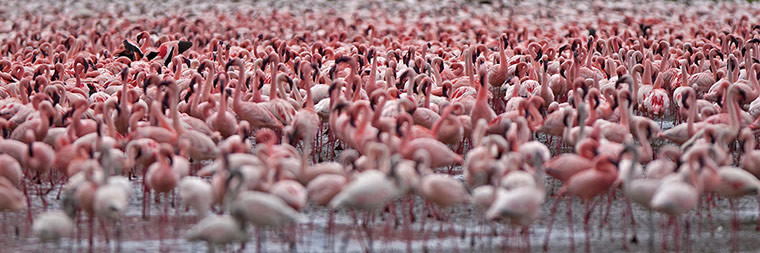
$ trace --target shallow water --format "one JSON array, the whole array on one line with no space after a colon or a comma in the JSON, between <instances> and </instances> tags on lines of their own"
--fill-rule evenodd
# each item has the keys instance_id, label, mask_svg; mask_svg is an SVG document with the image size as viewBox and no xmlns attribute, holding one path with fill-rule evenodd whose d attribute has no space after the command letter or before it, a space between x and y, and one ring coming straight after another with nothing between
<instances>
[{"instance_id":1,"label":"shallow water","mask_svg":"<svg viewBox=\"0 0 760 253\"><path fill-rule=\"evenodd\" d=\"M531 251L542 251L556 192L562 184L547 176L548 197L541 210L541 218L524 234L522 228L484 220L483 210L478 210L470 205L462 205L446 210L432 210L420 196L406 197L393 203L397 217L387 208L381 212L375 212L371 221L365 226L365 213L339 210L334 213L334 225L328 226L330 209L310 204L301 212L307 217L305 222L278 230L261 231L250 227L250 239L241 251L248 252L270 251L277 252L359 252L364 251L393 252L403 251L424 252L481 252L524 251L528 246ZM142 179L137 178L132 181L133 192L126 215L118 224L106 224L105 232L99 220L95 225L93 246L88 245L89 221L84 212L78 216L79 224L75 237L62 240L59 244L42 245L30 234L31 224L27 220L27 211L3 214L0 232L0 245L11 251L55 251L70 252L93 251L132 252L136 251L155 252L203 252L208 250L206 243L186 241L183 236L198 219L193 212L172 204L172 196L160 196L159 201L151 194L149 217L142 219ZM634 204L635 232L629 216L623 217L626 206L621 190L617 188L608 211L608 195L595 199L592 205L596 207L589 216L590 251L600 252L621 251L648 252L674 249L674 226L666 226L669 220L667 216L649 212ZM708 206L707 197L703 197L702 208L691 212L681 220L680 250L699 252L727 251L731 249L731 213L728 199L711 199ZM572 232L567 207L567 197L558 205L547 251L567 251L573 246L576 251L585 251L584 218L587 206L578 199L572 198ZM760 234L755 225L758 215L758 203L756 197L748 196L735 201L739 228L736 239L738 251L760 251ZM46 210L60 209L57 187L43 196L49 205L45 208L39 196L31 196L32 202L31 215L35 217ZM224 252L241 250L242 245L232 245L219 249ZM323 148L320 156L324 161L330 157L329 148ZM674 125L673 119L665 119L662 125L666 130ZM453 173L457 179L463 180L460 167L454 167ZM410 222L409 205L413 206L414 220ZM539 141L549 143L545 136L536 136ZM343 149L337 148L334 156L339 157ZM27 181L30 192L37 186ZM570 147L562 147L560 152L570 152ZM43 191L50 188L49 183L41 186Z\"/></svg>"},{"instance_id":2,"label":"shallow water","mask_svg":"<svg viewBox=\"0 0 760 253\"><path fill-rule=\"evenodd\" d=\"M328 228L329 209L310 205L302 211L308 219L303 223L276 231L260 231L251 228L251 238L244 251L251 252L261 249L267 251L326 252L356 252L370 249L381 252L414 251L458 251L471 252L521 250L527 245L518 227L483 221L482 211L466 206L458 206L450 210L436 210L441 217L423 217L423 213L430 213L421 197L413 197L415 220L408 228L409 198L396 201L395 207L399 215L397 223L390 212L376 212L369 226L362 225L363 213L352 213L344 210L336 211L333 228ZM31 235L26 213L6 213L1 217L0 243L7 252L55 250L64 252L101 251L194 252L207 250L205 243L189 243L183 236L196 220L195 214L171 206L169 197L159 203L151 203L150 215L146 220L141 217L142 192L138 181L134 181L134 195L125 217L117 224L106 224L107 233L96 222L92 249L88 240L88 220L83 213L79 217L78 237L63 240L57 245L42 245ZM649 213L634 204L637 243L632 242L634 238L629 219L622 219L625 204L618 190L609 212L607 223L600 227L607 201L606 197L599 199L589 221L591 250L604 252L623 250L624 239L629 251L644 252L662 249L663 236L668 244L668 249L673 249L673 230L664 228L667 217L654 213L654 241L650 247ZM707 208L691 212L682 224L681 249L693 251L714 251L718 249L730 249L731 218L728 200L720 199ZM566 251L573 242L576 250L584 250L584 204L573 198L572 203L574 232L572 241L565 201L559 205L549 244L549 251ZM755 251L760 248L760 241L755 240L760 234L754 227L757 216L757 201L753 196L736 200L739 224L738 251ZM529 230L531 251L540 251L547 229L553 196L542 207L542 216ZM55 190L45 196L49 203L47 210L59 209ZM32 215L36 216L45 210L39 198L33 195ZM629 223L627 236L623 237L623 221ZM165 204L169 215L166 221L162 219ZM550 180L550 188L558 189L558 182ZM227 250L238 250L240 245L228 246ZM293 244L291 238L297 238Z\"/></svg>"}]
</instances>

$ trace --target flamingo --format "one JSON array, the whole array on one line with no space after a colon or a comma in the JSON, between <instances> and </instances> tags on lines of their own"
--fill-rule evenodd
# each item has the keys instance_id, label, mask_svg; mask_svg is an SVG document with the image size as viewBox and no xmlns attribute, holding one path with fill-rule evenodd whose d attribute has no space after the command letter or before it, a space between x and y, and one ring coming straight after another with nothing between
<instances>
[{"instance_id":1,"label":"flamingo","mask_svg":"<svg viewBox=\"0 0 760 253\"><path fill-rule=\"evenodd\" d=\"M32 233L36 236L43 242L58 242L61 238L70 237L74 230L75 225L74 220L76 212L76 208L73 197L69 194L66 194L63 199L62 204L62 208L63 210L49 211L39 215L35 220L32 226Z\"/></svg>"},{"instance_id":2,"label":"flamingo","mask_svg":"<svg viewBox=\"0 0 760 253\"><path fill-rule=\"evenodd\" d=\"M222 73L216 78L219 80L220 91L221 95L220 99L219 108L217 109L217 113L212 116L206 120L207 125L216 131L220 132L223 138L226 138L236 133L237 125L237 121L232 113L228 111L227 101L230 90L225 89L225 84L228 82L226 74ZM242 85L242 83L238 83L237 85Z\"/></svg>"},{"instance_id":3,"label":"flamingo","mask_svg":"<svg viewBox=\"0 0 760 253\"><path fill-rule=\"evenodd\" d=\"M0 211L17 211L22 210L25 206L26 199L23 193L13 185L11 181L3 177L0 177L0 195Z\"/></svg>"},{"instance_id":4,"label":"flamingo","mask_svg":"<svg viewBox=\"0 0 760 253\"><path fill-rule=\"evenodd\" d=\"M213 203L213 194L211 185L199 177L188 176L181 179L178 186L179 190L179 195L182 206L190 207L195 211L199 219L205 218Z\"/></svg>"}]
</instances>

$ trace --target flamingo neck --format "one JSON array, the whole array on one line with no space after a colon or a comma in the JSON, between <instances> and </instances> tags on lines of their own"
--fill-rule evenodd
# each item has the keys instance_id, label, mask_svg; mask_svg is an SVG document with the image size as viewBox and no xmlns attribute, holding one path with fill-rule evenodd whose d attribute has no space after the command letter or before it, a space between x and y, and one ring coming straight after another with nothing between
<instances>
[{"instance_id":1,"label":"flamingo neck","mask_svg":"<svg viewBox=\"0 0 760 253\"><path fill-rule=\"evenodd\" d=\"M354 87L356 87L356 91L354 93L352 97L352 101L355 102L359 101L361 92L363 88L362 89L362 84L361 77L360 79L357 75L353 75L352 82L354 83ZM410 92L411 94L411 89Z\"/></svg>"},{"instance_id":2,"label":"flamingo neck","mask_svg":"<svg viewBox=\"0 0 760 253\"><path fill-rule=\"evenodd\" d=\"M645 62L645 66L643 74L643 80L642 84L647 85L652 85L652 68L651 64L648 60Z\"/></svg>"},{"instance_id":3,"label":"flamingo neck","mask_svg":"<svg viewBox=\"0 0 760 253\"><path fill-rule=\"evenodd\" d=\"M500 66L500 71L502 71L506 72L506 71L508 67L508 59L505 50L505 46L503 42L502 42L500 47L499 54L500 63L499 68Z\"/></svg>"},{"instance_id":4,"label":"flamingo neck","mask_svg":"<svg viewBox=\"0 0 760 253\"><path fill-rule=\"evenodd\" d=\"M270 101L276 100L278 98L277 91L278 80L277 79L277 69L278 65L277 61L272 62L271 71L271 75L270 80L271 78L270 87Z\"/></svg>"},{"instance_id":5,"label":"flamingo neck","mask_svg":"<svg viewBox=\"0 0 760 253\"><path fill-rule=\"evenodd\" d=\"M755 67L750 67L747 72L747 79L749 80L752 87L752 91L755 95L756 94L760 93L760 84L758 83L757 74Z\"/></svg>"},{"instance_id":6,"label":"flamingo neck","mask_svg":"<svg viewBox=\"0 0 760 253\"><path fill-rule=\"evenodd\" d=\"M728 91L726 91L727 99L728 99L727 104L731 129L733 130L737 130L738 131L740 127L739 116L739 111L741 110L736 99L736 95L728 94Z\"/></svg>"},{"instance_id":7,"label":"flamingo neck","mask_svg":"<svg viewBox=\"0 0 760 253\"><path fill-rule=\"evenodd\" d=\"M696 130L694 124L696 116L696 104L692 103L689 108L687 123L687 129L689 136L695 134ZM690 94L690 96L696 96L696 94ZM693 101L696 101L695 97L694 99L690 99Z\"/></svg>"},{"instance_id":8,"label":"flamingo neck","mask_svg":"<svg viewBox=\"0 0 760 253\"><path fill-rule=\"evenodd\" d=\"M129 120L130 132L134 132L137 128L137 125L139 121L140 120L144 117L145 113L145 111L143 110L136 111L138 112L133 111L133 113L129 118Z\"/></svg>"},{"instance_id":9,"label":"flamingo neck","mask_svg":"<svg viewBox=\"0 0 760 253\"><path fill-rule=\"evenodd\" d=\"M377 59L376 54L373 56L371 70L370 74L368 78L368 89L367 91L370 95L372 91L374 91L376 83L377 71ZM308 97L308 92L307 95Z\"/></svg>"},{"instance_id":10,"label":"flamingo neck","mask_svg":"<svg viewBox=\"0 0 760 253\"><path fill-rule=\"evenodd\" d=\"M649 139L644 136L642 129L638 129L637 133L636 133L639 139L641 146L641 153L643 157L648 158L650 161L653 153L651 145Z\"/></svg>"},{"instance_id":11,"label":"flamingo neck","mask_svg":"<svg viewBox=\"0 0 760 253\"><path fill-rule=\"evenodd\" d=\"M242 86L241 82L238 82L237 87L236 85L235 90L233 96L233 108L239 108L241 101L241 93L242 95L241 86Z\"/></svg>"},{"instance_id":12,"label":"flamingo neck","mask_svg":"<svg viewBox=\"0 0 760 253\"><path fill-rule=\"evenodd\" d=\"M536 131L536 130L543 122L543 116L532 102L528 107L528 111L530 112L531 117L529 118L528 125L531 130L532 131Z\"/></svg>"},{"instance_id":13,"label":"flamingo neck","mask_svg":"<svg viewBox=\"0 0 760 253\"><path fill-rule=\"evenodd\" d=\"M175 82L176 81L180 79L182 71L182 63L180 62L179 61L177 65L176 63L176 69L174 77Z\"/></svg>"},{"instance_id":14,"label":"flamingo neck","mask_svg":"<svg viewBox=\"0 0 760 253\"><path fill-rule=\"evenodd\" d=\"M201 101L206 101L210 95L211 90L212 86L213 86L211 81L212 77L216 74L216 72L213 66L209 66L209 75L207 76L205 84L204 83L203 88L201 96Z\"/></svg>"},{"instance_id":15,"label":"flamingo neck","mask_svg":"<svg viewBox=\"0 0 760 253\"><path fill-rule=\"evenodd\" d=\"M306 97L305 108L308 108L313 109L314 107L313 96L311 90L311 89L313 86L313 84L310 78L307 77L305 81L306 81Z\"/></svg>"},{"instance_id":16,"label":"flamingo neck","mask_svg":"<svg viewBox=\"0 0 760 253\"><path fill-rule=\"evenodd\" d=\"M447 121L450 114L451 114L452 108L446 108L439 119L435 122L432 128L432 134L434 137L437 136L438 133L441 126L446 119Z\"/></svg>"},{"instance_id":17,"label":"flamingo neck","mask_svg":"<svg viewBox=\"0 0 760 253\"><path fill-rule=\"evenodd\" d=\"M225 91L221 91L220 101L220 105L217 111L217 120L221 120L225 115L227 108L227 94Z\"/></svg>"}]
</instances>

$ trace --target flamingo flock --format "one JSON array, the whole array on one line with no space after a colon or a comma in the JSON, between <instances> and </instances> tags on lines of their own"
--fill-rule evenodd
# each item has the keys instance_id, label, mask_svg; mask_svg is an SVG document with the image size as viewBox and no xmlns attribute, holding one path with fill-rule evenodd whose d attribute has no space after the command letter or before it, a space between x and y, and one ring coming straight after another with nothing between
<instances>
[{"instance_id":1,"label":"flamingo flock","mask_svg":"<svg viewBox=\"0 0 760 253\"><path fill-rule=\"evenodd\" d=\"M756 132L760 127L760 8L739 3L650 3L649 10L630 3L587 2L576 4L531 2L516 6L493 3L385 3L372 1L335 9L324 3L281 3L259 9L234 5L206 10L195 3L184 6L170 2L165 14L136 16L150 4L101 3L94 13L81 4L56 11L5 13L0 40L0 212L21 219L2 219L22 236L35 236L42 245L85 240L91 249L101 237L118 245L131 216L137 216L164 231L183 222L191 224L179 234L160 237L204 242L210 250L246 249L251 240L260 251L269 234L283 241L291 251L301 250L305 227L323 226L331 243L343 222L349 224L345 237L361 234L361 251L376 251L375 239L401 234L410 252L412 241L431 236L427 223L439 223L438 234L467 234L469 229L455 224L460 216L513 230L493 237L520 237L512 249L557 251L575 247L573 219L582 219L585 251L591 250L591 238L605 229L623 233L615 251L639 244L640 217L649 217L649 249L689 250L695 217L712 221L719 201L728 201L731 211L730 250L739 250L741 233L753 230L742 226L737 210L744 196L755 196L760 210L760 155ZM562 236L552 232L560 203L564 200L570 241L561 248L550 242ZM578 201L585 207L582 216L571 211ZM312 211L329 213L325 220L315 220ZM610 214L613 206L622 208L620 218ZM760 215L752 217L760 230ZM717 14L717 7L732 11Z\"/></svg>"}]
</instances>

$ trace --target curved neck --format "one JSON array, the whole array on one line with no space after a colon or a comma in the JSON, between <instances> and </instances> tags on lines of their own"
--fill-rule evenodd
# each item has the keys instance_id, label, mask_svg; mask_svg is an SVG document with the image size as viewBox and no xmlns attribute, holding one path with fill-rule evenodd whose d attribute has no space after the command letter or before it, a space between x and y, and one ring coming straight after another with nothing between
<instances>
[{"instance_id":1,"label":"curved neck","mask_svg":"<svg viewBox=\"0 0 760 253\"><path fill-rule=\"evenodd\" d=\"M690 99L691 103L688 113L687 126L687 131L689 135L690 136L694 135L696 131L694 124L696 116L696 106L697 108L695 101L696 101L695 97ZM690 94L690 97L694 97L697 95L693 94Z\"/></svg>"},{"instance_id":2,"label":"curved neck","mask_svg":"<svg viewBox=\"0 0 760 253\"><path fill-rule=\"evenodd\" d=\"M536 131L536 130L543 122L543 115L539 112L534 103L530 102L529 101L528 110L530 112L530 116L528 120L528 125L531 130L532 131Z\"/></svg>"},{"instance_id":3,"label":"curved neck","mask_svg":"<svg viewBox=\"0 0 760 253\"><path fill-rule=\"evenodd\" d=\"M506 46L503 40L502 39L502 43L500 43L500 47L499 54L500 65L501 71L506 71L506 70L508 67L508 59L506 55L505 48Z\"/></svg>"},{"instance_id":4,"label":"curved neck","mask_svg":"<svg viewBox=\"0 0 760 253\"><path fill-rule=\"evenodd\" d=\"M382 114L386 100L387 100L387 96L381 96L380 100L375 108L372 121L377 123L382 115Z\"/></svg>"},{"instance_id":5,"label":"curved neck","mask_svg":"<svg viewBox=\"0 0 760 253\"><path fill-rule=\"evenodd\" d=\"M652 85L652 68L651 63L647 60L645 63L644 69L643 76L642 84L647 85Z\"/></svg>"},{"instance_id":6,"label":"curved neck","mask_svg":"<svg viewBox=\"0 0 760 253\"><path fill-rule=\"evenodd\" d=\"M362 83L361 78L354 74L352 74L353 78L352 79L353 84L356 89L352 97L352 101L356 102L357 100L358 102L361 97L360 95L361 93L363 88L362 87Z\"/></svg>"},{"instance_id":7,"label":"curved neck","mask_svg":"<svg viewBox=\"0 0 760 253\"><path fill-rule=\"evenodd\" d=\"M175 71L174 80L176 81L180 79L182 71L182 63L181 61L177 61L177 64L175 66L176 70Z\"/></svg>"},{"instance_id":8,"label":"curved neck","mask_svg":"<svg viewBox=\"0 0 760 253\"><path fill-rule=\"evenodd\" d=\"M639 160L639 153L634 151L632 155L631 163L628 171L624 178L624 183L623 187L626 192L630 192L630 182L633 180L636 166L638 164Z\"/></svg>"},{"instance_id":9,"label":"curved neck","mask_svg":"<svg viewBox=\"0 0 760 253\"><path fill-rule=\"evenodd\" d=\"M641 153L644 158L648 158L650 161L653 153L652 148L650 142L647 137L643 134L641 127L639 125L639 129L637 129L636 134L639 139L641 146Z\"/></svg>"},{"instance_id":10,"label":"curved neck","mask_svg":"<svg viewBox=\"0 0 760 253\"><path fill-rule=\"evenodd\" d=\"M307 76L305 80L306 84L306 87L305 85L306 91L306 97L305 108L309 108L313 109L314 107L313 96L311 90L311 89L313 86L312 80L308 77ZM371 79L373 78L371 77L370 77Z\"/></svg>"},{"instance_id":11,"label":"curved neck","mask_svg":"<svg viewBox=\"0 0 760 253\"><path fill-rule=\"evenodd\" d=\"M220 96L220 103L219 107L217 111L217 118L218 120L222 118L225 114L227 110L227 96L228 96L226 91L222 90Z\"/></svg>"},{"instance_id":12,"label":"curved neck","mask_svg":"<svg viewBox=\"0 0 760 253\"><path fill-rule=\"evenodd\" d=\"M732 89L729 89L726 91L726 95L729 118L730 122L730 126L733 130L737 130L738 131L740 127L739 117L739 113L740 107L739 109L738 101L736 101L736 96L735 94L731 94L728 92Z\"/></svg>"},{"instance_id":13,"label":"curved neck","mask_svg":"<svg viewBox=\"0 0 760 253\"><path fill-rule=\"evenodd\" d=\"M465 55L465 66L468 73L467 73L469 77L472 88L479 89L478 85L476 85L474 75L474 65L473 67L471 52L468 51Z\"/></svg>"},{"instance_id":14,"label":"curved neck","mask_svg":"<svg viewBox=\"0 0 760 253\"><path fill-rule=\"evenodd\" d=\"M661 74L658 74L655 81L653 89L661 89L663 82Z\"/></svg>"},{"instance_id":15,"label":"curved neck","mask_svg":"<svg viewBox=\"0 0 760 253\"><path fill-rule=\"evenodd\" d=\"M585 123L586 126L592 126L598 117L596 109L593 107L596 107L596 102L589 101L587 104L588 104L589 115L588 118ZM589 98L589 100L592 100L594 98Z\"/></svg>"},{"instance_id":16,"label":"curved neck","mask_svg":"<svg viewBox=\"0 0 760 253\"><path fill-rule=\"evenodd\" d=\"M241 102L241 98L242 90L241 91L243 84L244 83L238 82L235 88L235 90L233 96L233 109L238 108L239 108ZM245 81L244 79L243 82Z\"/></svg>"},{"instance_id":17,"label":"curved neck","mask_svg":"<svg viewBox=\"0 0 760 253\"><path fill-rule=\"evenodd\" d=\"M145 114L145 110L143 108L142 110L134 111L133 111L131 116L130 114L129 120L130 132L134 132L137 128L137 123L143 118Z\"/></svg>"},{"instance_id":18,"label":"curved neck","mask_svg":"<svg viewBox=\"0 0 760 253\"><path fill-rule=\"evenodd\" d=\"M40 112L40 123L38 126L37 132L37 136L36 136L38 140L43 139L47 133L50 123L50 115L47 107L43 107L41 111ZM107 117L105 118L109 118L111 117Z\"/></svg>"},{"instance_id":19,"label":"curved neck","mask_svg":"<svg viewBox=\"0 0 760 253\"><path fill-rule=\"evenodd\" d=\"M745 152L745 154L754 150L756 145L756 142L753 134L748 134L750 135L742 139L744 139L744 140L742 148L743 148L743 152Z\"/></svg>"},{"instance_id":20,"label":"curved neck","mask_svg":"<svg viewBox=\"0 0 760 253\"><path fill-rule=\"evenodd\" d=\"M201 100L199 101L204 101L209 98L212 86L213 86L212 82L212 78L216 73L216 72L213 66L209 66L211 67L208 67L209 71L209 75L206 76L206 81L203 87L202 93L200 98Z\"/></svg>"},{"instance_id":21,"label":"curved neck","mask_svg":"<svg viewBox=\"0 0 760 253\"><path fill-rule=\"evenodd\" d=\"M429 108L430 100L430 95L432 87L432 83L428 83L425 88L425 97L423 103L423 107L425 108Z\"/></svg>"},{"instance_id":22,"label":"curved neck","mask_svg":"<svg viewBox=\"0 0 760 253\"><path fill-rule=\"evenodd\" d=\"M161 106L157 103L159 102L154 102L154 104L151 108L151 114L157 122L159 126L168 129L172 130L170 129L176 128L176 123L174 127L173 125L169 123L161 109Z\"/></svg>"},{"instance_id":23,"label":"curved neck","mask_svg":"<svg viewBox=\"0 0 760 253\"><path fill-rule=\"evenodd\" d=\"M757 72L755 66L749 65L752 66L748 70L746 75L748 80L749 80L751 85L752 91L755 95L756 94L760 93L760 85L758 82L757 76Z\"/></svg>"},{"instance_id":24,"label":"curved neck","mask_svg":"<svg viewBox=\"0 0 760 253\"><path fill-rule=\"evenodd\" d=\"M108 133L111 136L117 136L117 132L112 114L112 110L110 105L106 105L108 106L104 106L104 119L107 127Z\"/></svg>"},{"instance_id":25,"label":"curved neck","mask_svg":"<svg viewBox=\"0 0 760 253\"><path fill-rule=\"evenodd\" d=\"M278 98L277 93L277 87L278 83L277 76L277 69L279 64L278 64L277 60L276 60L272 62L271 71L271 75L270 79L272 80L270 84L270 92L269 97L270 95L270 101L274 100Z\"/></svg>"},{"instance_id":26,"label":"curved neck","mask_svg":"<svg viewBox=\"0 0 760 253\"><path fill-rule=\"evenodd\" d=\"M405 89L406 89L407 93L407 97L408 95L411 99L413 97L414 93L413 94L414 84L414 80L416 77L416 71L409 69L409 73L408 78Z\"/></svg>"},{"instance_id":27,"label":"curved neck","mask_svg":"<svg viewBox=\"0 0 760 253\"><path fill-rule=\"evenodd\" d=\"M377 61L376 52L373 56L371 70L370 74L368 78L368 88L367 93L370 94L374 91L376 83L377 73ZM310 79L307 76L306 79ZM307 96L309 96L309 93L307 93ZM311 71L315 71L317 70L313 70Z\"/></svg>"},{"instance_id":28,"label":"curved neck","mask_svg":"<svg viewBox=\"0 0 760 253\"><path fill-rule=\"evenodd\" d=\"M629 110L629 106L626 104L624 107L622 103L621 104L618 108L620 111L620 125L625 129L630 129L629 119L630 115L629 116L630 111Z\"/></svg>"}]
</instances>

